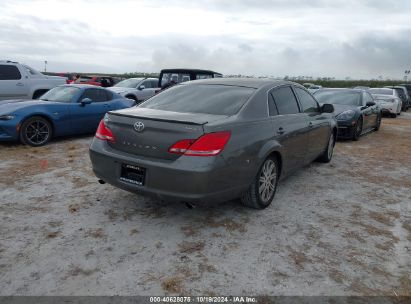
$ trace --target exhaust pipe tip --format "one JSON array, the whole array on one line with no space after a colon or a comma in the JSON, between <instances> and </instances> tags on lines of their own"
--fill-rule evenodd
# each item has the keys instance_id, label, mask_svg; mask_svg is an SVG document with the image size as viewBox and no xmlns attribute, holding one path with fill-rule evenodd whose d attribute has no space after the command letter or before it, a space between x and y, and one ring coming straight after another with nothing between
<instances>
[{"instance_id":1,"label":"exhaust pipe tip","mask_svg":"<svg viewBox=\"0 0 411 304\"><path fill-rule=\"evenodd\" d=\"M99 179L98 181L100 184L104 184L107 183L103 180Z\"/></svg>"}]
</instances>

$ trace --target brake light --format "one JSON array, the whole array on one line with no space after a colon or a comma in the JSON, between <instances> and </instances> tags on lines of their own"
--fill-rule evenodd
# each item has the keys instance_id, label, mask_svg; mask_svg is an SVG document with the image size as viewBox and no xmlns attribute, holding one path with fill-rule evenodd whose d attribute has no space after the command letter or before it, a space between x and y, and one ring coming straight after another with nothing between
<instances>
[{"instance_id":1,"label":"brake light","mask_svg":"<svg viewBox=\"0 0 411 304\"><path fill-rule=\"evenodd\" d=\"M100 121L100 122L96 132L95 137L101 140L107 140L105 141L115 142L115 138L112 132L105 124L104 119Z\"/></svg>"},{"instance_id":2,"label":"brake light","mask_svg":"<svg viewBox=\"0 0 411 304\"><path fill-rule=\"evenodd\" d=\"M229 140L231 135L231 133L227 131L222 132L210 133L202 135L202 136L195 140L191 139L186 139L178 141L174 145L169 148L169 153L179 154L189 156L213 156L218 155L222 151Z\"/></svg>"}]
</instances>

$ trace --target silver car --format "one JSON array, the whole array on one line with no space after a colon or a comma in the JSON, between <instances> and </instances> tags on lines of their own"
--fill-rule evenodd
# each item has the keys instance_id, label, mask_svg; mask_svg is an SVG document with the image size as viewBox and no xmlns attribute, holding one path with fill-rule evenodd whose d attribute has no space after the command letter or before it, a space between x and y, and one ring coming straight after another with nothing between
<instances>
[{"instance_id":1,"label":"silver car","mask_svg":"<svg viewBox=\"0 0 411 304\"><path fill-rule=\"evenodd\" d=\"M158 87L158 78L129 78L118 83L112 87L108 88L110 90L120 95L130 99L133 99L135 102L137 104L155 95L156 92L160 90Z\"/></svg>"}]
</instances>

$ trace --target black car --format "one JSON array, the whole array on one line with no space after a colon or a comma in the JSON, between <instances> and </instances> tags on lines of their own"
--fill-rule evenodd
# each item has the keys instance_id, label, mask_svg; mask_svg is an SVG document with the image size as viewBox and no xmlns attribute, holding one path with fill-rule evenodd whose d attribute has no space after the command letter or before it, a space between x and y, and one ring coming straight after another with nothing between
<instances>
[{"instance_id":1,"label":"black car","mask_svg":"<svg viewBox=\"0 0 411 304\"><path fill-rule=\"evenodd\" d=\"M358 140L361 135L372 130L378 131L380 127L382 114L381 110L374 100L371 94L366 91L357 89L324 89L314 93L314 95L319 102L323 104L326 103L334 105L335 111L334 113L337 119L338 127L338 137L347 139Z\"/></svg>"}]
</instances>

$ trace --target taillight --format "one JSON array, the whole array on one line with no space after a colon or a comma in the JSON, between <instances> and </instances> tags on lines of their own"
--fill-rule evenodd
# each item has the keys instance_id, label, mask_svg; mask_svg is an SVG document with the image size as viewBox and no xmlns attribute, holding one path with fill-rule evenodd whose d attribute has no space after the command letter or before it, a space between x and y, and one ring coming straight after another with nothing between
<instances>
[{"instance_id":1,"label":"taillight","mask_svg":"<svg viewBox=\"0 0 411 304\"><path fill-rule=\"evenodd\" d=\"M192 139L186 139L178 141L174 145L169 148L170 153L186 155L187 156L213 156L217 155L222 151L229 140L232 133L225 131L224 132L220 132L204 134L196 140Z\"/></svg>"},{"instance_id":2,"label":"taillight","mask_svg":"<svg viewBox=\"0 0 411 304\"><path fill-rule=\"evenodd\" d=\"M100 121L100 122L96 132L95 137L101 140L107 140L105 141L115 142L115 138L112 132L105 124L104 119Z\"/></svg>"}]
</instances>

